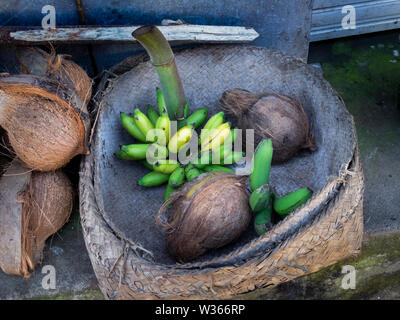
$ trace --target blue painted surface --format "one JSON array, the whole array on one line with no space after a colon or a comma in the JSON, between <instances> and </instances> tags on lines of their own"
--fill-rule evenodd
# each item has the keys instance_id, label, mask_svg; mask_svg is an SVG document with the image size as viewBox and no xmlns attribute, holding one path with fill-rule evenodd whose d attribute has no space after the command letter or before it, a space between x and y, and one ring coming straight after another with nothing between
<instances>
[{"instance_id":1,"label":"blue painted surface","mask_svg":"<svg viewBox=\"0 0 400 320\"><path fill-rule=\"evenodd\" d=\"M40 12L45 5L53 5L56 9L56 20L58 25L77 25L79 21L77 9L75 1L71 0L0 0L0 26L41 26L41 21L45 15Z\"/></svg>"},{"instance_id":2,"label":"blue painted surface","mask_svg":"<svg viewBox=\"0 0 400 320\"><path fill-rule=\"evenodd\" d=\"M182 19L190 24L249 26L254 28L261 36L250 44L281 50L295 56L306 58L308 53L308 39L311 23L311 16L312 0L249 0L245 1L237 0L203 0L199 1L181 0L176 1L170 0L131 0L127 1L119 0L110 1L102 0L81 0L87 25L121 25L160 24L162 19ZM41 10L44 5L53 5L56 9L56 26L80 24L76 2L72 0L24 0L0 0L0 25L15 26L40 26L43 16ZM106 69L119 62L126 57L138 52L142 48L136 45L109 45L93 45L94 56L99 70Z\"/></svg>"}]
</instances>

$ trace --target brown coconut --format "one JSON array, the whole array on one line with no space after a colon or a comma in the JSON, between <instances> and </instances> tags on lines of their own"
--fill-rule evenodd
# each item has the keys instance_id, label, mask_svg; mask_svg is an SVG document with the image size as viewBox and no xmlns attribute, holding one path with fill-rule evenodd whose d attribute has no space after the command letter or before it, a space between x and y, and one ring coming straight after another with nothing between
<instances>
[{"instance_id":1,"label":"brown coconut","mask_svg":"<svg viewBox=\"0 0 400 320\"><path fill-rule=\"evenodd\" d=\"M62 171L40 172L33 172L23 166L21 162L14 160L0 180L0 267L6 274L20 275L28 278L35 265L41 261L43 249L47 238L58 231L66 222L71 214L73 203L73 191L71 183Z\"/></svg>"},{"instance_id":2,"label":"brown coconut","mask_svg":"<svg viewBox=\"0 0 400 320\"><path fill-rule=\"evenodd\" d=\"M53 49L50 53L35 47L21 47L16 49L17 58L20 64L21 73L25 73L43 77L45 76L59 81L62 85L75 91L85 106L88 104L92 94L92 81L84 70L79 65L72 61L66 59L69 55L57 54Z\"/></svg>"},{"instance_id":3,"label":"brown coconut","mask_svg":"<svg viewBox=\"0 0 400 320\"><path fill-rule=\"evenodd\" d=\"M302 149L316 150L315 142L310 132L310 127L309 120L301 104L296 100L290 97L272 92L268 92L260 94L255 94L243 89L232 89L224 92L220 100L222 109L234 115L237 119L239 128L243 130L248 129L254 129L254 142L257 146L262 139L271 138L274 150L273 159L273 163L280 163L288 160L293 157L296 153Z\"/></svg>"},{"instance_id":4,"label":"brown coconut","mask_svg":"<svg viewBox=\"0 0 400 320\"><path fill-rule=\"evenodd\" d=\"M28 75L21 75L0 78L0 124L7 132L10 143L17 156L30 168L41 171L49 171L57 169L65 165L77 154L88 154L87 143L89 128L76 107L80 103L74 92L64 87L54 80Z\"/></svg>"},{"instance_id":5,"label":"brown coconut","mask_svg":"<svg viewBox=\"0 0 400 320\"><path fill-rule=\"evenodd\" d=\"M203 174L188 182L179 190L173 194L162 206L157 216L157 223L166 229L167 251L179 261L183 262L191 260L203 254L208 250L221 247L238 238L247 228L251 219L251 212L248 203L249 199L246 190L247 176L237 176L233 174L224 172L213 172Z\"/></svg>"},{"instance_id":6,"label":"brown coconut","mask_svg":"<svg viewBox=\"0 0 400 320\"><path fill-rule=\"evenodd\" d=\"M9 143L8 138L6 132L3 128L0 127L0 178L9 163L15 156Z\"/></svg>"}]
</instances>

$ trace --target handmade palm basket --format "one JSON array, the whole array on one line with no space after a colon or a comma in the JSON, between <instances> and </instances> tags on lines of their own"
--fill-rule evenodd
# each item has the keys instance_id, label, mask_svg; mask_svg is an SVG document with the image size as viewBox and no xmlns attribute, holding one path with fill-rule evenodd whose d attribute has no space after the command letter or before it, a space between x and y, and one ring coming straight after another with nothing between
<instances>
[{"instance_id":1,"label":"handmade palm basket","mask_svg":"<svg viewBox=\"0 0 400 320\"><path fill-rule=\"evenodd\" d=\"M98 117L91 146L91 153L82 163L80 182L81 216L85 241L102 293L109 299L228 299L256 289L276 285L319 270L360 252L363 230L363 218L362 214L364 182L358 154L354 122L342 100L318 71L298 59L287 56L280 52L249 46L208 46L176 51L176 61L191 110L207 106L211 115L220 110L219 99L224 91L233 88L242 88L254 92L270 90L293 97L302 103L310 120L312 131L318 150L314 152L305 151L283 164L272 166L270 182L280 196L302 187L309 187L313 192L313 197L262 236L257 236L252 225L237 241L219 249L211 250L190 263L179 264L167 254L164 233L156 226L155 217L163 201L164 187L145 188L138 185L138 180L149 171L138 162L118 160L113 154L121 144L135 143L120 123L120 112L131 113L136 106L143 108L148 104L156 105L155 87L160 86L157 74L145 55L131 57L116 66L103 78L97 96Z\"/></svg>"}]
</instances>

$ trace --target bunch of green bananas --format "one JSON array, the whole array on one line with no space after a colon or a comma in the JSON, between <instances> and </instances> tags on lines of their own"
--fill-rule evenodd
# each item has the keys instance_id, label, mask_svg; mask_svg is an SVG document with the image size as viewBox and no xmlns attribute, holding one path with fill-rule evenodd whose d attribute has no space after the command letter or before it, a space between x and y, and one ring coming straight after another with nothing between
<instances>
[{"instance_id":1,"label":"bunch of green bananas","mask_svg":"<svg viewBox=\"0 0 400 320\"><path fill-rule=\"evenodd\" d=\"M269 184L271 164L273 152L273 148L271 139L264 139L258 145L254 155L252 171L250 175L250 187L252 192L249 201L251 209L256 213L254 221L254 226L257 233L261 235L267 232L270 228L272 224L272 215L274 211L282 218L284 218L297 208L306 202L312 195L310 191L306 188L299 189L283 197L277 197L272 191Z\"/></svg>"},{"instance_id":2,"label":"bunch of green bananas","mask_svg":"<svg viewBox=\"0 0 400 320\"><path fill-rule=\"evenodd\" d=\"M191 162L184 165L174 160L167 160L168 155L172 153L177 154L192 139L194 131L201 126L208 116L208 107L201 108L189 115L189 106L185 107L185 119L178 122L177 127L177 132L171 136L171 125L162 91L156 87L158 111L150 105L147 106L146 114L136 108L131 116L124 113L120 114L122 126L140 143L121 146L119 151L115 152L115 156L124 160L138 160L152 171L142 177L139 181L139 185L147 187L157 186L168 183L164 194L164 201L168 199L174 190L183 185L185 181L189 181L202 173L214 171L224 171L233 172L233 170L222 165L233 164L241 160L245 155L241 152L232 152L232 145L237 135L237 131L230 128L230 124L224 121L224 113L220 112L212 116L205 124L199 136L199 156L191 157Z\"/></svg>"}]
</instances>

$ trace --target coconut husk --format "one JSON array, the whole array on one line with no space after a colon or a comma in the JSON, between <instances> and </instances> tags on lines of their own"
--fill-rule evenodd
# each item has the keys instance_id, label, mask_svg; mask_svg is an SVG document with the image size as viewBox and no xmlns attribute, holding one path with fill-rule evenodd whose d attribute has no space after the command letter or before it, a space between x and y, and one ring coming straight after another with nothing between
<instances>
[{"instance_id":1,"label":"coconut husk","mask_svg":"<svg viewBox=\"0 0 400 320\"><path fill-rule=\"evenodd\" d=\"M12 149L10 143L9 143L6 131L2 128L0 126L0 178L3 173L11 160L15 158L15 154Z\"/></svg>"},{"instance_id":2,"label":"coconut husk","mask_svg":"<svg viewBox=\"0 0 400 320\"><path fill-rule=\"evenodd\" d=\"M0 125L7 131L10 143L17 156L30 168L41 171L50 171L62 167L78 154L87 154L87 145L89 130L89 125L79 113L76 108L80 101L72 91L60 85L57 81L29 75L16 76L0 78Z\"/></svg>"},{"instance_id":3,"label":"coconut husk","mask_svg":"<svg viewBox=\"0 0 400 320\"><path fill-rule=\"evenodd\" d=\"M188 182L168 200L161 207L157 216L157 223L166 229L167 251L179 261L189 261L201 255L211 249L219 248L231 242L240 236L247 228L251 219L251 213L248 203L249 199L246 190L247 176L238 176L224 172L213 172L202 174ZM165 218L166 211L171 212ZM170 210L166 209L171 206Z\"/></svg>"},{"instance_id":4,"label":"coconut husk","mask_svg":"<svg viewBox=\"0 0 400 320\"><path fill-rule=\"evenodd\" d=\"M91 97L92 91L92 81L84 70L76 63L67 59L68 55L58 54L52 49L51 54L45 51L35 47L19 47L16 51L17 58L20 64L21 73L25 73L40 76L46 76L59 81L63 85L68 88L75 90L80 99L86 107Z\"/></svg>"},{"instance_id":5,"label":"coconut husk","mask_svg":"<svg viewBox=\"0 0 400 320\"><path fill-rule=\"evenodd\" d=\"M243 89L235 88L224 92L220 100L221 108L237 118L238 126L241 130L254 129L254 142L257 146L262 139L271 138L274 148L273 163L281 163L290 159L302 149L309 149L315 152L316 148L314 140L310 132L310 127L309 120L302 105L297 100L285 95L270 91L262 93L253 93ZM244 147L246 144L245 138L243 139Z\"/></svg>"},{"instance_id":6,"label":"coconut husk","mask_svg":"<svg viewBox=\"0 0 400 320\"><path fill-rule=\"evenodd\" d=\"M73 191L71 183L62 171L40 172L32 172L17 160L13 160L0 181L0 267L6 274L19 275L29 279L30 273L41 260L46 239L60 229L68 219L71 213L73 204Z\"/></svg>"}]
</instances>

